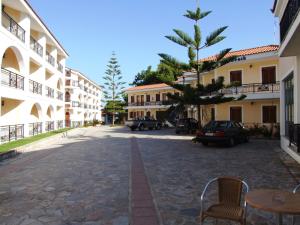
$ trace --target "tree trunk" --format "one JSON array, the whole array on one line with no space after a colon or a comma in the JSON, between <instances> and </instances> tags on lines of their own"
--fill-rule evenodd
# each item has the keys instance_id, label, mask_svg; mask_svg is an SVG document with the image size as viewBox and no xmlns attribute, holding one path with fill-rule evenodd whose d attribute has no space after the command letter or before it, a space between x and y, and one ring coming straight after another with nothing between
<instances>
[{"instance_id":1,"label":"tree trunk","mask_svg":"<svg viewBox=\"0 0 300 225\"><path fill-rule=\"evenodd\" d=\"M116 125L115 124L115 112L113 112L112 126Z\"/></svg>"}]
</instances>

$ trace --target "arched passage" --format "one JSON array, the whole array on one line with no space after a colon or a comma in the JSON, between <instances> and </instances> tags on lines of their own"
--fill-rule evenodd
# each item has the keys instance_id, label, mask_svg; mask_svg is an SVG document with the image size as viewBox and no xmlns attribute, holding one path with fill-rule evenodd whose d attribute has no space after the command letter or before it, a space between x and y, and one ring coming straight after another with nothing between
<instances>
[{"instance_id":1,"label":"arched passage","mask_svg":"<svg viewBox=\"0 0 300 225\"><path fill-rule=\"evenodd\" d=\"M30 111L30 118L32 122L39 122L37 121L41 120L42 114L41 106L37 103L35 103L32 107Z\"/></svg>"},{"instance_id":2,"label":"arched passage","mask_svg":"<svg viewBox=\"0 0 300 225\"><path fill-rule=\"evenodd\" d=\"M59 79L57 83L57 89L61 91L63 88L63 84L62 79Z\"/></svg>"},{"instance_id":3,"label":"arched passage","mask_svg":"<svg viewBox=\"0 0 300 225\"><path fill-rule=\"evenodd\" d=\"M67 90L65 93L65 100L66 102L70 102L71 100L71 96L69 92Z\"/></svg>"},{"instance_id":4,"label":"arched passage","mask_svg":"<svg viewBox=\"0 0 300 225\"><path fill-rule=\"evenodd\" d=\"M66 112L65 115L66 127L70 127L71 126L70 113L71 112Z\"/></svg>"},{"instance_id":5,"label":"arched passage","mask_svg":"<svg viewBox=\"0 0 300 225\"><path fill-rule=\"evenodd\" d=\"M53 120L54 118L54 110L53 106L49 106L47 109L47 116L48 120Z\"/></svg>"}]
</instances>

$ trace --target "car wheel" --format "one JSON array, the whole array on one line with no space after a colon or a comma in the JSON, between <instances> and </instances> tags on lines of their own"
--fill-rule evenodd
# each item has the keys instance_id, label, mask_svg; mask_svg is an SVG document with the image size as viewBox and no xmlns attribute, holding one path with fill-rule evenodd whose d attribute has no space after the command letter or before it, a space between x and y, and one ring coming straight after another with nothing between
<instances>
[{"instance_id":1,"label":"car wheel","mask_svg":"<svg viewBox=\"0 0 300 225\"><path fill-rule=\"evenodd\" d=\"M149 130L153 130L153 127L149 127Z\"/></svg>"},{"instance_id":2,"label":"car wheel","mask_svg":"<svg viewBox=\"0 0 300 225\"><path fill-rule=\"evenodd\" d=\"M228 142L228 146L231 147L233 147L235 145L235 141L233 137L232 137L230 138L229 138Z\"/></svg>"},{"instance_id":3,"label":"car wheel","mask_svg":"<svg viewBox=\"0 0 300 225\"><path fill-rule=\"evenodd\" d=\"M160 130L161 129L161 125L158 125L157 128L157 130Z\"/></svg>"},{"instance_id":4,"label":"car wheel","mask_svg":"<svg viewBox=\"0 0 300 225\"><path fill-rule=\"evenodd\" d=\"M180 131L176 130L175 132L176 134L180 134Z\"/></svg>"},{"instance_id":5,"label":"car wheel","mask_svg":"<svg viewBox=\"0 0 300 225\"><path fill-rule=\"evenodd\" d=\"M132 126L131 131L135 131L135 127L134 129Z\"/></svg>"},{"instance_id":6,"label":"car wheel","mask_svg":"<svg viewBox=\"0 0 300 225\"><path fill-rule=\"evenodd\" d=\"M145 130L143 123L141 126L140 124L139 131L144 131L144 128Z\"/></svg>"},{"instance_id":7,"label":"car wheel","mask_svg":"<svg viewBox=\"0 0 300 225\"><path fill-rule=\"evenodd\" d=\"M204 146L208 146L208 142L204 142L206 141L202 142L203 147Z\"/></svg>"}]
</instances>

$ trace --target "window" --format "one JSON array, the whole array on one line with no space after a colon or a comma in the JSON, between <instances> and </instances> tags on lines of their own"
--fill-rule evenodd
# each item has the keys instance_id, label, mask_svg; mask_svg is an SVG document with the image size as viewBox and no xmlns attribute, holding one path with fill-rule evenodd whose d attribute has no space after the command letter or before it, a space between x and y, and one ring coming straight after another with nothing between
<instances>
[{"instance_id":1,"label":"window","mask_svg":"<svg viewBox=\"0 0 300 225\"><path fill-rule=\"evenodd\" d=\"M146 102L150 102L150 95L146 95Z\"/></svg>"},{"instance_id":2,"label":"window","mask_svg":"<svg viewBox=\"0 0 300 225\"><path fill-rule=\"evenodd\" d=\"M149 110L146 114L147 117L151 117L151 112Z\"/></svg>"},{"instance_id":3,"label":"window","mask_svg":"<svg viewBox=\"0 0 300 225\"><path fill-rule=\"evenodd\" d=\"M238 71L231 71L230 74L230 83L237 83L242 84L242 71L240 70L236 70Z\"/></svg>"},{"instance_id":4,"label":"window","mask_svg":"<svg viewBox=\"0 0 300 225\"><path fill-rule=\"evenodd\" d=\"M130 112L130 116L128 117L133 118L134 116L133 112Z\"/></svg>"},{"instance_id":5,"label":"window","mask_svg":"<svg viewBox=\"0 0 300 225\"><path fill-rule=\"evenodd\" d=\"M263 67L262 70L262 83L265 84L276 83L276 67L274 66L270 66L272 67Z\"/></svg>"},{"instance_id":6,"label":"window","mask_svg":"<svg viewBox=\"0 0 300 225\"><path fill-rule=\"evenodd\" d=\"M156 101L160 101L160 94L156 94Z\"/></svg>"},{"instance_id":7,"label":"window","mask_svg":"<svg viewBox=\"0 0 300 225\"><path fill-rule=\"evenodd\" d=\"M211 84L215 84L215 79L212 79L211 82Z\"/></svg>"},{"instance_id":8,"label":"window","mask_svg":"<svg viewBox=\"0 0 300 225\"><path fill-rule=\"evenodd\" d=\"M141 95L141 103L144 103L144 95Z\"/></svg>"},{"instance_id":9,"label":"window","mask_svg":"<svg viewBox=\"0 0 300 225\"><path fill-rule=\"evenodd\" d=\"M131 103L134 103L135 101L135 100L134 96L131 96Z\"/></svg>"},{"instance_id":10,"label":"window","mask_svg":"<svg viewBox=\"0 0 300 225\"><path fill-rule=\"evenodd\" d=\"M240 107L230 107L230 120L233 121L238 122L242 122L242 108Z\"/></svg>"},{"instance_id":11,"label":"window","mask_svg":"<svg viewBox=\"0 0 300 225\"><path fill-rule=\"evenodd\" d=\"M215 120L215 108L211 108L211 120Z\"/></svg>"},{"instance_id":12,"label":"window","mask_svg":"<svg viewBox=\"0 0 300 225\"><path fill-rule=\"evenodd\" d=\"M288 136L289 134L289 130L288 128L290 123L294 123L294 77L293 71L288 77L288 78L284 80L284 92L285 98L284 96L285 106L285 135Z\"/></svg>"},{"instance_id":13,"label":"window","mask_svg":"<svg viewBox=\"0 0 300 225\"><path fill-rule=\"evenodd\" d=\"M163 101L166 101L167 99L167 93L163 93L162 97Z\"/></svg>"},{"instance_id":14,"label":"window","mask_svg":"<svg viewBox=\"0 0 300 225\"><path fill-rule=\"evenodd\" d=\"M263 106L262 111L263 109L263 123L276 123L277 121L277 119L276 106Z\"/></svg>"}]
</instances>

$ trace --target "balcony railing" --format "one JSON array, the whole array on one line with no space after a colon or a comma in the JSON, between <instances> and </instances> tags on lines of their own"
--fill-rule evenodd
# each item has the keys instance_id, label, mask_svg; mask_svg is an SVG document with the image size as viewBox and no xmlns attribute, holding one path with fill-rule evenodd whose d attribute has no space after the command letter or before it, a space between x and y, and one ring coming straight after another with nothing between
<instances>
[{"instance_id":1,"label":"balcony railing","mask_svg":"<svg viewBox=\"0 0 300 225\"><path fill-rule=\"evenodd\" d=\"M39 123L30 123L29 126L29 134L30 136L34 136L42 133L42 122L37 122Z\"/></svg>"},{"instance_id":2,"label":"balcony railing","mask_svg":"<svg viewBox=\"0 0 300 225\"><path fill-rule=\"evenodd\" d=\"M66 77L71 77L71 73L68 69L66 72Z\"/></svg>"},{"instance_id":3,"label":"balcony railing","mask_svg":"<svg viewBox=\"0 0 300 225\"><path fill-rule=\"evenodd\" d=\"M60 63L58 63L58 69L62 74L63 72L63 65Z\"/></svg>"},{"instance_id":4,"label":"balcony railing","mask_svg":"<svg viewBox=\"0 0 300 225\"><path fill-rule=\"evenodd\" d=\"M156 101L146 102L142 102L128 103L128 106L158 106L171 105L174 103L171 101L166 100L162 101Z\"/></svg>"},{"instance_id":5,"label":"balcony railing","mask_svg":"<svg viewBox=\"0 0 300 225\"><path fill-rule=\"evenodd\" d=\"M63 93L59 91L57 91L57 99L63 101Z\"/></svg>"},{"instance_id":6,"label":"balcony railing","mask_svg":"<svg viewBox=\"0 0 300 225\"><path fill-rule=\"evenodd\" d=\"M55 59L52 55L51 56L49 52L46 52L46 61L53 66L55 66Z\"/></svg>"},{"instance_id":7,"label":"balcony railing","mask_svg":"<svg viewBox=\"0 0 300 225\"><path fill-rule=\"evenodd\" d=\"M58 122L57 120L57 129L63 129L64 127L64 121L63 120L59 120Z\"/></svg>"},{"instance_id":8,"label":"balcony railing","mask_svg":"<svg viewBox=\"0 0 300 225\"><path fill-rule=\"evenodd\" d=\"M2 23L4 27L19 39L23 42L25 43L25 30L12 18L3 10L2 11Z\"/></svg>"},{"instance_id":9,"label":"balcony railing","mask_svg":"<svg viewBox=\"0 0 300 225\"><path fill-rule=\"evenodd\" d=\"M1 84L5 86L7 86L18 89L23 90L24 90L24 77L15 73L12 72L6 69L2 68L1 69Z\"/></svg>"},{"instance_id":10,"label":"balcony railing","mask_svg":"<svg viewBox=\"0 0 300 225\"><path fill-rule=\"evenodd\" d=\"M247 84L240 86L235 86L227 88L224 88L218 92L226 95L249 94L260 93L279 93L280 91L280 84L278 81L277 83L263 84L259 83ZM213 93L211 94L215 94L217 93Z\"/></svg>"},{"instance_id":11,"label":"balcony railing","mask_svg":"<svg viewBox=\"0 0 300 225\"><path fill-rule=\"evenodd\" d=\"M20 139L24 138L24 125L11 125L7 126L1 126L0 129L0 143L4 143Z\"/></svg>"},{"instance_id":12,"label":"balcony railing","mask_svg":"<svg viewBox=\"0 0 300 225\"><path fill-rule=\"evenodd\" d=\"M280 22L280 34L281 42L283 42L286 37L289 30L297 16L299 12L300 8L300 0L289 0L282 18Z\"/></svg>"},{"instance_id":13,"label":"balcony railing","mask_svg":"<svg viewBox=\"0 0 300 225\"><path fill-rule=\"evenodd\" d=\"M29 80L29 88L30 92L33 92L31 93L42 95L42 84L39 83L32 80Z\"/></svg>"},{"instance_id":14,"label":"balcony railing","mask_svg":"<svg viewBox=\"0 0 300 225\"><path fill-rule=\"evenodd\" d=\"M86 87L84 87L84 91L87 92L88 92L88 88Z\"/></svg>"},{"instance_id":15,"label":"balcony railing","mask_svg":"<svg viewBox=\"0 0 300 225\"><path fill-rule=\"evenodd\" d=\"M72 103L72 107L77 108L81 107L81 104L79 102L73 101Z\"/></svg>"},{"instance_id":16,"label":"balcony railing","mask_svg":"<svg viewBox=\"0 0 300 225\"><path fill-rule=\"evenodd\" d=\"M51 87L47 87L45 88L46 94L46 96L50 98L54 98L54 89L50 88Z\"/></svg>"},{"instance_id":17,"label":"balcony railing","mask_svg":"<svg viewBox=\"0 0 300 225\"><path fill-rule=\"evenodd\" d=\"M297 149L297 152L300 153L300 124L294 124L290 123L289 125L288 123L288 134L290 143L290 147L292 145L295 145Z\"/></svg>"},{"instance_id":18,"label":"balcony railing","mask_svg":"<svg viewBox=\"0 0 300 225\"><path fill-rule=\"evenodd\" d=\"M45 131L48 132L55 130L54 129L54 121L47 121L45 125Z\"/></svg>"},{"instance_id":19,"label":"balcony railing","mask_svg":"<svg viewBox=\"0 0 300 225\"><path fill-rule=\"evenodd\" d=\"M39 55L42 57L43 55L43 47L32 37L30 37L30 48L34 51Z\"/></svg>"}]
</instances>

